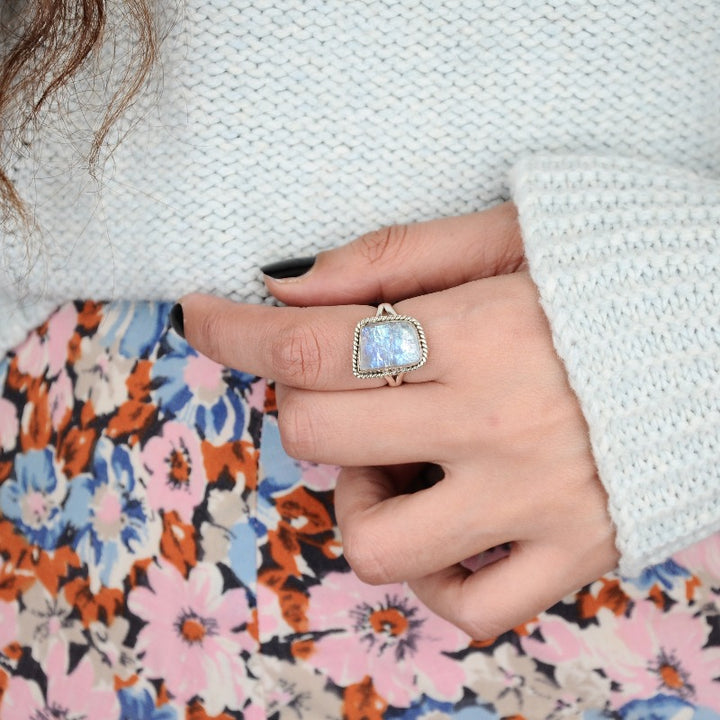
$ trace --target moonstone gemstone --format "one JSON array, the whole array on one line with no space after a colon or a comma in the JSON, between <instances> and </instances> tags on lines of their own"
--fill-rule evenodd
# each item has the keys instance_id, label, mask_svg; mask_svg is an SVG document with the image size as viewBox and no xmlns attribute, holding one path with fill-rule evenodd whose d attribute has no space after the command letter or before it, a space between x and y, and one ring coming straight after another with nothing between
<instances>
[{"instance_id":1,"label":"moonstone gemstone","mask_svg":"<svg viewBox=\"0 0 720 720\"><path fill-rule=\"evenodd\" d=\"M358 357L358 368L361 372L380 371L392 368L401 368L419 363L422 358L422 349L417 330L411 322L405 321L389 321L366 324L360 331Z\"/></svg>"}]
</instances>

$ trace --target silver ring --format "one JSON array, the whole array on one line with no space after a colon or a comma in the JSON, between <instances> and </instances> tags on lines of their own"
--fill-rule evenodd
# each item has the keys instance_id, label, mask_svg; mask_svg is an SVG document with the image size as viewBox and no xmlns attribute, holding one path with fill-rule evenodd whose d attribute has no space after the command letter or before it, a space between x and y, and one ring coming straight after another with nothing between
<instances>
[{"instance_id":1,"label":"silver ring","mask_svg":"<svg viewBox=\"0 0 720 720\"><path fill-rule=\"evenodd\" d=\"M358 323L355 329L353 352L353 374L359 378L372 378L385 377L388 385L397 386L401 384L406 373L419 368L427 362L428 350L424 330L418 321L413 317L398 314L389 302L378 305L376 316L365 318Z\"/></svg>"}]
</instances>

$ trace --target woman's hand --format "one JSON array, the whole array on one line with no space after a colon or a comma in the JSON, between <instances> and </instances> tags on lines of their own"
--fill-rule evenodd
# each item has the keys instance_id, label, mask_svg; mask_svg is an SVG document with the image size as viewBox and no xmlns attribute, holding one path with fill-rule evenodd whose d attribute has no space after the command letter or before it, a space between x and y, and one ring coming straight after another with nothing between
<instances>
[{"instance_id":1,"label":"woman's hand","mask_svg":"<svg viewBox=\"0 0 720 720\"><path fill-rule=\"evenodd\" d=\"M336 508L347 560L360 578L372 584L406 581L431 609L479 639L488 639L528 619L566 595L615 567L618 559L605 494L596 474L584 418L555 351L534 284L523 267L522 247L513 206L506 204L484 213L380 231L322 255L304 277L268 282L269 289L286 304L314 306L277 308L234 304L217 298L194 295L182 299L186 337L193 346L220 362L277 381L280 432L286 449L293 457L343 466L336 491ZM429 348L428 363L407 375L401 388L388 388L382 379L357 379L352 374L353 331L358 321L374 314L373 301L394 301L397 312L417 318L424 327ZM460 562L506 542L512 544L509 556L472 573ZM441 466L445 477L429 487L416 490L413 482L426 462Z\"/></svg>"}]
</instances>

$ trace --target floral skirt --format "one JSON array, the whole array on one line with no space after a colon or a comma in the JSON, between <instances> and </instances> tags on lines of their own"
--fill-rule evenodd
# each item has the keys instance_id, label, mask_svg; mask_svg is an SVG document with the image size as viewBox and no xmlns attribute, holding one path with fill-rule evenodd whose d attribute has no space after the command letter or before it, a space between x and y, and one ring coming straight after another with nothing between
<instances>
[{"instance_id":1,"label":"floral skirt","mask_svg":"<svg viewBox=\"0 0 720 720\"><path fill-rule=\"evenodd\" d=\"M331 504L336 468L294 461L284 454L279 439L273 388L264 380L223 367L199 355L167 327L168 304L75 302L62 307L0 363L0 716L5 720L141 720L261 718L439 719L642 718L720 719L720 540L716 535L630 580L610 574L567 598L542 615L489 642L475 642L427 610L403 584L371 587L359 581L345 563ZM508 599L524 589L507 587Z\"/></svg>"}]
</instances>

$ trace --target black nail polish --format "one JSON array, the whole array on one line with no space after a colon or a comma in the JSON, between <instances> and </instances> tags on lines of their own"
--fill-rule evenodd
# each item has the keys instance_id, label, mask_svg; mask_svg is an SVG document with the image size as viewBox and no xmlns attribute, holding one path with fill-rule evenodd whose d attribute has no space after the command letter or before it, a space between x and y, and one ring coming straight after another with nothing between
<instances>
[{"instance_id":1,"label":"black nail polish","mask_svg":"<svg viewBox=\"0 0 720 720\"><path fill-rule=\"evenodd\" d=\"M270 277L277 280L291 278L296 278L302 276L312 268L315 262L315 257L304 257L302 258L293 258L271 263L261 267L261 272Z\"/></svg>"},{"instance_id":2,"label":"black nail polish","mask_svg":"<svg viewBox=\"0 0 720 720\"><path fill-rule=\"evenodd\" d=\"M176 303L171 310L169 318L171 327L180 337L185 338L184 329L184 315L182 307L180 303Z\"/></svg>"}]
</instances>

